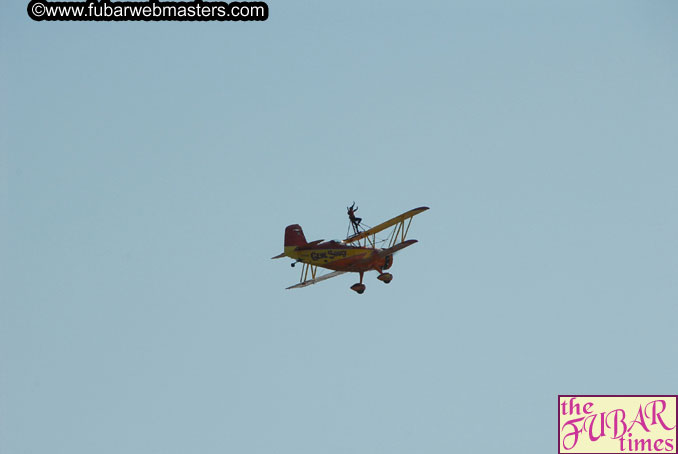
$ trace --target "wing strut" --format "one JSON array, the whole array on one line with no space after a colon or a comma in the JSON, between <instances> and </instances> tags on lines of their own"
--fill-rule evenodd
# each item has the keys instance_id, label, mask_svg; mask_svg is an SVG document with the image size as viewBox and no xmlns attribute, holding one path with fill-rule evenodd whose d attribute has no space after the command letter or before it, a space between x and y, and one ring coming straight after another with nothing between
<instances>
[{"instance_id":1,"label":"wing strut","mask_svg":"<svg viewBox=\"0 0 678 454\"><path fill-rule=\"evenodd\" d=\"M304 263L303 262L301 275L300 282L304 282L308 279L309 271L310 271L311 276L311 280L314 280L316 278L317 266L315 266L310 264Z\"/></svg>"}]
</instances>

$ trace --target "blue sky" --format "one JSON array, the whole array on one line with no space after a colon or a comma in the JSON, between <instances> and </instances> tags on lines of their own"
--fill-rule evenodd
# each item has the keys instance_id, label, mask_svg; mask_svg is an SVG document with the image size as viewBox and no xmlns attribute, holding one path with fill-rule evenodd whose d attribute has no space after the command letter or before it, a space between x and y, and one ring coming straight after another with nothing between
<instances>
[{"instance_id":1,"label":"blue sky","mask_svg":"<svg viewBox=\"0 0 678 454\"><path fill-rule=\"evenodd\" d=\"M364 3L270 2L269 21L255 23L36 23L27 18L25 2L13 0L0 5L2 269L0 318L0 449L3 453L332 453L489 452L544 453L556 446L557 394L676 394L678 201L678 106L677 4L670 2L382 2ZM308 239L341 238L347 227L345 207L355 200L366 223L372 225L419 205L432 207L414 220L410 235L420 242L396 256L388 287L368 274L362 297L349 290L357 277L346 275L296 292L283 289L297 281L299 269L269 258L281 252L285 225L301 223Z\"/></svg>"}]
</instances>

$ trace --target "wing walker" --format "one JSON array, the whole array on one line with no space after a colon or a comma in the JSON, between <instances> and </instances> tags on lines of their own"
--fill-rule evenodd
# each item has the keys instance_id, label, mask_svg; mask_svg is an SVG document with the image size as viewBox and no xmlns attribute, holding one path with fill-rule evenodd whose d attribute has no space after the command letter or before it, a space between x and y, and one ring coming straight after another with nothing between
<instances>
[{"instance_id":1,"label":"wing walker","mask_svg":"<svg viewBox=\"0 0 678 454\"><path fill-rule=\"evenodd\" d=\"M354 204L347 208L350 222L349 228L354 232L344 240L334 240L330 241L318 240L307 242L300 225L295 224L285 227L284 252L272 258L276 259L286 257L293 258L292 268L297 263L302 263L301 282L286 289L291 289L305 287L348 272L358 272L361 281L350 288L361 295L367 287L363 283L363 276L365 272L373 270L379 272L378 279L387 284L391 282L393 275L385 271L392 267L394 254L418 241L413 239L406 239L413 217L429 209L427 206L413 209L373 227L363 228L362 219L356 217L355 213L358 209ZM333 271L323 275L317 275L318 267ZM388 230L392 229L385 237L377 240L377 234Z\"/></svg>"}]
</instances>

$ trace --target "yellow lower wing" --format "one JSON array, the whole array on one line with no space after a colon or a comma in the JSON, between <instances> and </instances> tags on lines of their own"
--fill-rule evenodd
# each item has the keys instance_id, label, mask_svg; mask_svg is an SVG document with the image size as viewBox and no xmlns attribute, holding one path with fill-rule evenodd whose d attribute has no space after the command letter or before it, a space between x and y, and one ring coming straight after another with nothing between
<instances>
[{"instance_id":1,"label":"yellow lower wing","mask_svg":"<svg viewBox=\"0 0 678 454\"><path fill-rule=\"evenodd\" d=\"M345 273L345 271L335 271L330 273L317 277L286 288L287 289L292 289L305 287L325 280L334 277L338 276Z\"/></svg>"}]
</instances>

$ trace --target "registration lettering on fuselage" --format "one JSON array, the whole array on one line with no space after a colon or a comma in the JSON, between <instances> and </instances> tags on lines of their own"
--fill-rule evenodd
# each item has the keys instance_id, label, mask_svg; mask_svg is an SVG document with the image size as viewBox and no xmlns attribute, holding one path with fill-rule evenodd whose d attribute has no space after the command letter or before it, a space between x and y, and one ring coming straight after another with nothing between
<instances>
[{"instance_id":1,"label":"registration lettering on fuselage","mask_svg":"<svg viewBox=\"0 0 678 454\"><path fill-rule=\"evenodd\" d=\"M311 252L310 256L312 260L333 259L339 257L346 257L346 250L329 250L321 252Z\"/></svg>"}]
</instances>

